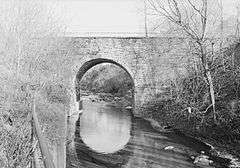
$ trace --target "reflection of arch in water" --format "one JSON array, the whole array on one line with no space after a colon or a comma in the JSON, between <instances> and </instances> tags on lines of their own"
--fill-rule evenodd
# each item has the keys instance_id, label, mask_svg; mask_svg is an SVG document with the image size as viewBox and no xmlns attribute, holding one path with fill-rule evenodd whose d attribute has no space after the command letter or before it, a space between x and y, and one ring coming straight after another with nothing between
<instances>
[{"instance_id":1,"label":"reflection of arch in water","mask_svg":"<svg viewBox=\"0 0 240 168\"><path fill-rule=\"evenodd\" d=\"M131 145L133 142L133 130L131 130L131 138L127 144L125 145L125 149L122 149L114 153L108 154L104 154L102 153L101 155L86 145L85 144L82 139L80 135L80 116L82 115L81 113L75 124L75 131L74 146L76 151L77 157L77 162L75 162L75 165L78 161L79 165L82 165L87 166L89 163L92 167L94 165L98 166L107 167L121 168L123 166L121 165L126 165L130 158L133 154L133 149ZM119 159L121 159L121 162L119 162Z\"/></svg>"},{"instance_id":2,"label":"reflection of arch in water","mask_svg":"<svg viewBox=\"0 0 240 168\"><path fill-rule=\"evenodd\" d=\"M96 65L103 63L111 63L120 67L127 72L127 73L131 79L133 84L133 93L134 93L135 88L134 81L132 76L126 68L120 64L110 59L100 58L96 58L98 59L93 59L84 63L80 68L76 76L75 85L76 97L76 101L79 102L80 100L80 82L85 73L91 68L95 66ZM133 101L134 99L134 94L131 95L133 95ZM134 105L134 100L133 102L133 107Z\"/></svg>"}]
</instances>

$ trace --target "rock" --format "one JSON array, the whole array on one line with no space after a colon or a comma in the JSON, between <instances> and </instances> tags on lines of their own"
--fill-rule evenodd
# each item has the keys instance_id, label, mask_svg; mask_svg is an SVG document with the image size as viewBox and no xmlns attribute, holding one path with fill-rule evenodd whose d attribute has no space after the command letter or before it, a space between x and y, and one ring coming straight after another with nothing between
<instances>
[{"instance_id":1,"label":"rock","mask_svg":"<svg viewBox=\"0 0 240 168\"><path fill-rule=\"evenodd\" d=\"M130 110L132 109L132 106L126 106L125 109Z\"/></svg>"},{"instance_id":2,"label":"rock","mask_svg":"<svg viewBox=\"0 0 240 168\"><path fill-rule=\"evenodd\" d=\"M173 150L175 148L172 146L168 146L163 149L165 150Z\"/></svg>"},{"instance_id":3,"label":"rock","mask_svg":"<svg viewBox=\"0 0 240 168\"><path fill-rule=\"evenodd\" d=\"M213 163L213 161L209 159L209 156L203 154L206 152L202 151L201 150L201 155L197 156L195 159L193 163L199 165L207 166Z\"/></svg>"},{"instance_id":4,"label":"rock","mask_svg":"<svg viewBox=\"0 0 240 168\"><path fill-rule=\"evenodd\" d=\"M114 97L114 101L120 101L121 99L122 98L116 97Z\"/></svg>"},{"instance_id":5,"label":"rock","mask_svg":"<svg viewBox=\"0 0 240 168\"><path fill-rule=\"evenodd\" d=\"M150 118L145 118L145 120L149 121L152 127L157 130L162 132L166 132L170 130L165 129L164 127L159 124L159 122L157 122L157 121Z\"/></svg>"}]
</instances>

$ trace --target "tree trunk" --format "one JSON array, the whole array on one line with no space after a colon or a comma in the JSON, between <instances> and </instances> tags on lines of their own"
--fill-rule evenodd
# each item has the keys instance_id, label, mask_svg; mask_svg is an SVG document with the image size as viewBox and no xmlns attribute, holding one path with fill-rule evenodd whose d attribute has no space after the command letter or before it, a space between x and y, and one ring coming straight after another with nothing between
<instances>
[{"instance_id":1,"label":"tree trunk","mask_svg":"<svg viewBox=\"0 0 240 168\"><path fill-rule=\"evenodd\" d=\"M21 47L22 44L20 43L22 43L19 36L18 38L17 38L18 43L18 47L17 60L17 62L16 75L17 79L18 79L20 71L20 67L21 59L22 47L21 49L22 45Z\"/></svg>"},{"instance_id":2,"label":"tree trunk","mask_svg":"<svg viewBox=\"0 0 240 168\"><path fill-rule=\"evenodd\" d=\"M209 86L209 91L211 99L212 106L213 110L213 118L215 125L217 121L216 118L216 113L215 102L215 98L214 87L212 77L210 72L207 66L207 70L206 73L207 79Z\"/></svg>"},{"instance_id":3,"label":"tree trunk","mask_svg":"<svg viewBox=\"0 0 240 168\"><path fill-rule=\"evenodd\" d=\"M217 123L216 114L215 101L215 97L214 88L212 76L208 66L207 60L206 56L207 56L206 52L206 48L200 41L199 43L201 50L201 57L202 63L204 70L204 74L206 78L207 82L207 83L209 86L209 92L211 100L213 111L213 119L215 124Z\"/></svg>"}]
</instances>

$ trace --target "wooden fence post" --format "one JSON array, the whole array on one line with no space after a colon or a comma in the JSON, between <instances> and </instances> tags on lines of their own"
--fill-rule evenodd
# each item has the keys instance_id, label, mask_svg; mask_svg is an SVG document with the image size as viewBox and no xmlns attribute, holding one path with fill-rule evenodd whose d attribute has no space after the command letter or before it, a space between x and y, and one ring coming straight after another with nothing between
<instances>
[{"instance_id":1,"label":"wooden fence post","mask_svg":"<svg viewBox=\"0 0 240 168\"><path fill-rule=\"evenodd\" d=\"M40 148L41 153L42 155L45 168L55 168L55 166L53 160L52 155L51 155L47 145L47 143L44 136L43 136L41 131L40 124L39 124L36 112L35 101L35 95L34 93L33 100L33 107L32 112L33 120L36 136L38 140Z\"/></svg>"}]
</instances>

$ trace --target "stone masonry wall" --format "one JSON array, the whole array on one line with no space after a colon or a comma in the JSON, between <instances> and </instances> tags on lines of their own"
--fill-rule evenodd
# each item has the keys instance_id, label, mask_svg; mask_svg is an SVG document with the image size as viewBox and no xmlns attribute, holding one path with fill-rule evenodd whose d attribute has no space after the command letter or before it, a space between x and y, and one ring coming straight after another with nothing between
<instances>
[{"instance_id":1,"label":"stone masonry wall","mask_svg":"<svg viewBox=\"0 0 240 168\"><path fill-rule=\"evenodd\" d=\"M184 66L188 60L186 43L183 39L175 38L72 38L71 43L71 54L74 59L73 64L71 68L72 74L70 78L72 83L72 90L74 90L76 85L75 81L79 78L76 77L81 67L85 66L86 62L102 59L110 60L110 62L123 67L131 76L135 85L135 108L138 109L143 104L156 96L156 94L161 94L166 86L166 81L175 77L176 73L184 73ZM78 105L76 102L76 93L72 92L72 104ZM81 71L87 71L91 66L85 69Z\"/></svg>"}]
</instances>

